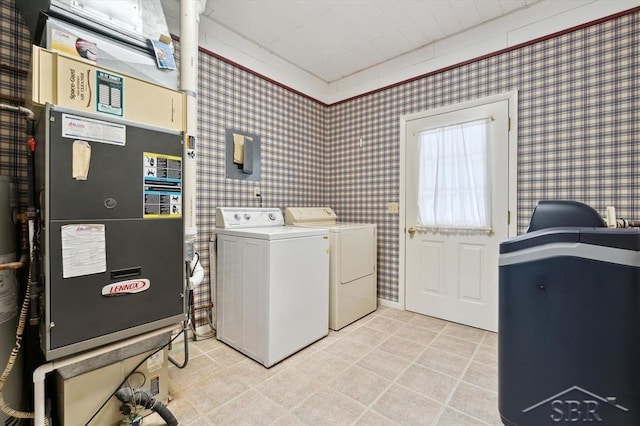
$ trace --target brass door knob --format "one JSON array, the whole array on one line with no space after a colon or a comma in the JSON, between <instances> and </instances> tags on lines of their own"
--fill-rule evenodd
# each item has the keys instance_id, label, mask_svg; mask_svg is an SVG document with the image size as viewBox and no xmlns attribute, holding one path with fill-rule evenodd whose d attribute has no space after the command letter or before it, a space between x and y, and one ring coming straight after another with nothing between
<instances>
[{"instance_id":1,"label":"brass door knob","mask_svg":"<svg viewBox=\"0 0 640 426\"><path fill-rule=\"evenodd\" d=\"M412 237L413 237L416 231L416 228L414 227L410 227L408 230L408 232L411 238Z\"/></svg>"}]
</instances>

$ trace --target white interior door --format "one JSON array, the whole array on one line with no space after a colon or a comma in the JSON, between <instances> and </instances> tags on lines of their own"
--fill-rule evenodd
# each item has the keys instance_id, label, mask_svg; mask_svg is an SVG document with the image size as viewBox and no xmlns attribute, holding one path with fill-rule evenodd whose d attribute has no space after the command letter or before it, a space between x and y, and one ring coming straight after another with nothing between
<instances>
[{"instance_id":1,"label":"white interior door","mask_svg":"<svg viewBox=\"0 0 640 426\"><path fill-rule=\"evenodd\" d=\"M509 236L509 194L515 191L510 185L510 175L513 181L514 173L510 173L510 158L516 158L509 153L509 98L498 101L460 109L452 109L406 120L404 133L405 143L404 181L405 193L404 214L405 306L408 310L492 331L497 331L498 315L498 269L499 243ZM431 129L462 123L467 123L474 120L486 120L487 126L486 181L488 185L487 226L471 229L465 226L424 226L419 217L418 194L419 173L429 173L428 167L419 165L419 143L420 134Z\"/></svg>"}]
</instances>

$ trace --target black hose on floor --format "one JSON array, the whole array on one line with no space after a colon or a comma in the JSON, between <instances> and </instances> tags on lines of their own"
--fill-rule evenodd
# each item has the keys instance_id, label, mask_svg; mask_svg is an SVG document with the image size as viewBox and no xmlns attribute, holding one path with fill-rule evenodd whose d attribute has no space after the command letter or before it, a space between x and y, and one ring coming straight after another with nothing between
<instances>
[{"instance_id":1,"label":"black hose on floor","mask_svg":"<svg viewBox=\"0 0 640 426\"><path fill-rule=\"evenodd\" d=\"M115 395L119 401L127 404L132 402L135 404L151 410L155 412L165 421L168 426L178 426L178 421L169 409L161 402L157 400L146 392L140 391L133 391L129 386L118 390Z\"/></svg>"}]
</instances>

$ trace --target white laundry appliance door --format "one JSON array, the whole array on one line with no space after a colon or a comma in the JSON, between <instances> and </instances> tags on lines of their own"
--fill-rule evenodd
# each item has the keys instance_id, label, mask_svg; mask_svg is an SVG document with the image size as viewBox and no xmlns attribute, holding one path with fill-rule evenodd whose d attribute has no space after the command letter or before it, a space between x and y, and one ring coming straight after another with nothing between
<instances>
[{"instance_id":1,"label":"white laundry appliance door","mask_svg":"<svg viewBox=\"0 0 640 426\"><path fill-rule=\"evenodd\" d=\"M330 289L330 329L337 330L374 311L377 307L377 275L376 271L377 253L376 227L372 225L365 226L343 227L337 232L332 232L332 273Z\"/></svg>"},{"instance_id":2,"label":"white laundry appliance door","mask_svg":"<svg viewBox=\"0 0 640 426\"><path fill-rule=\"evenodd\" d=\"M222 235L217 236L216 323L217 338L261 363L266 358L268 330L267 315L267 307L269 284L268 241Z\"/></svg>"},{"instance_id":3,"label":"white laundry appliance door","mask_svg":"<svg viewBox=\"0 0 640 426\"><path fill-rule=\"evenodd\" d=\"M327 335L329 320L329 240L326 234L321 236L307 237L272 241L270 252L270 266L269 311L268 315L269 333L268 354L265 365L270 366Z\"/></svg>"},{"instance_id":4,"label":"white laundry appliance door","mask_svg":"<svg viewBox=\"0 0 640 426\"><path fill-rule=\"evenodd\" d=\"M229 235L218 233L217 308L217 338L264 365L269 367L328 334L329 288L329 241L327 235L281 238L272 240Z\"/></svg>"}]
</instances>

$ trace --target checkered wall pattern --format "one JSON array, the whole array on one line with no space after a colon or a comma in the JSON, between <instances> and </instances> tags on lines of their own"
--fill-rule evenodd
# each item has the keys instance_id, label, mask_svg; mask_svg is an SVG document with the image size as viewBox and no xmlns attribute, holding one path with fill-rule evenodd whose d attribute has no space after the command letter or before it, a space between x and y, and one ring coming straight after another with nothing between
<instances>
[{"instance_id":1,"label":"checkered wall pattern","mask_svg":"<svg viewBox=\"0 0 640 426\"><path fill-rule=\"evenodd\" d=\"M199 56L198 117L197 225L198 229L197 250L206 273L204 283L195 290L195 298L201 305L209 301L210 275L210 264L209 243L215 224L215 208L224 206L259 207L260 200L254 196L254 188L260 189L263 207L275 207L323 205L326 198L326 182L330 168L325 146L326 107L267 81L201 51ZM225 178L225 130L231 128L259 135L261 139L261 180L257 182Z\"/></svg>"},{"instance_id":2,"label":"checkered wall pattern","mask_svg":"<svg viewBox=\"0 0 640 426\"><path fill-rule=\"evenodd\" d=\"M253 187L260 187L265 207L329 205L334 208L341 220L374 223L378 226L378 297L398 302L398 215L386 213L386 204L399 201L399 122L400 116L518 89L518 231L525 232L532 210L540 199L571 199L587 203L603 213L607 205L614 205L622 218L640 219L637 183L640 171L636 158L638 154L640 39L640 13L636 12L547 40L496 55L362 97L327 107L312 101L201 51L199 56L198 179L198 248L207 280L195 291L196 305L209 303L209 240L213 232L215 206L257 207L259 202L253 195ZM236 181L224 177L224 133L229 126L262 136L261 182ZM22 27L10 0L0 0L4 30L0 40L3 59L27 66L30 49L26 30ZM22 155L15 155L15 127L5 115L0 113L0 174L24 174ZM18 45L8 34L19 33ZM2 94L10 86L2 79ZM22 87L15 96L24 96Z\"/></svg>"},{"instance_id":3,"label":"checkered wall pattern","mask_svg":"<svg viewBox=\"0 0 640 426\"><path fill-rule=\"evenodd\" d=\"M398 216L386 213L386 204L399 200L399 122L400 116L514 90L518 90L518 156L517 221L519 233L525 232L531 214L538 201L544 199L568 199L584 202L604 214L606 206L614 204L620 217L640 219L640 169L638 165L640 112L640 13L633 13L534 44L474 62L357 99L330 107L327 131L327 149L331 162L332 177L327 182L328 204L333 206L342 220L378 223L379 228L378 293L380 298L398 301Z\"/></svg>"},{"instance_id":4,"label":"checkered wall pattern","mask_svg":"<svg viewBox=\"0 0 640 426\"><path fill-rule=\"evenodd\" d=\"M21 17L12 0L0 0L0 66L0 102L16 106L22 105L21 100L25 98L25 90L27 86L27 73L30 65L31 51L31 44L29 30L23 25ZM27 194L26 176L27 172L25 124L24 119L13 113L0 111L0 174L13 178L19 185L21 201L26 204Z\"/></svg>"}]
</instances>

